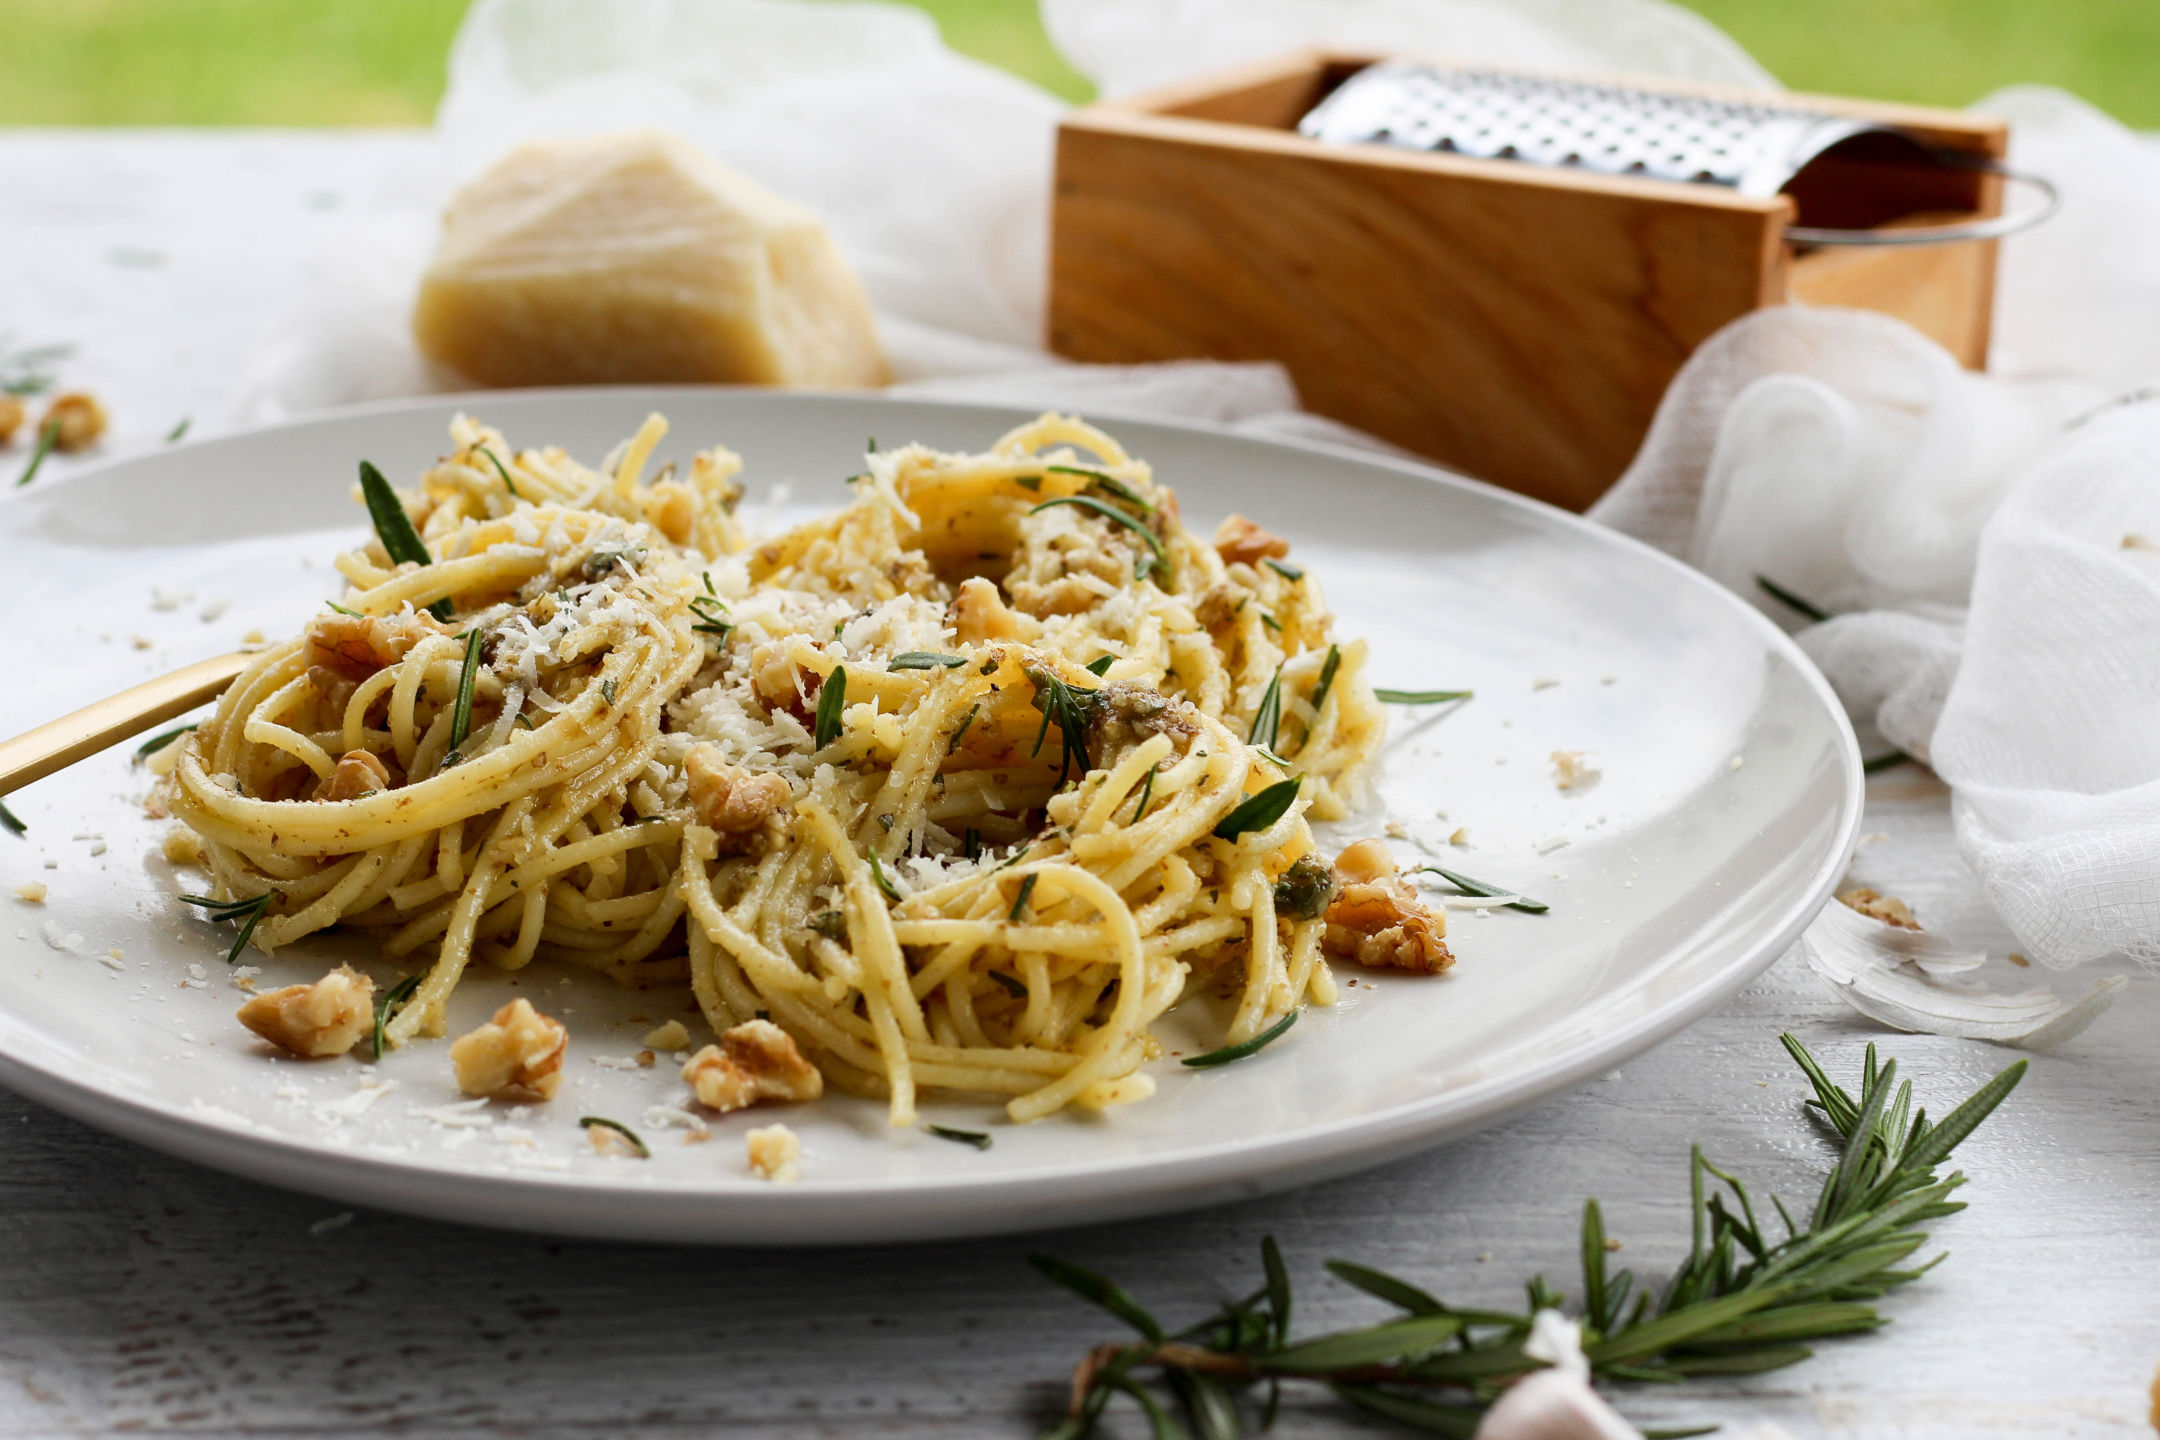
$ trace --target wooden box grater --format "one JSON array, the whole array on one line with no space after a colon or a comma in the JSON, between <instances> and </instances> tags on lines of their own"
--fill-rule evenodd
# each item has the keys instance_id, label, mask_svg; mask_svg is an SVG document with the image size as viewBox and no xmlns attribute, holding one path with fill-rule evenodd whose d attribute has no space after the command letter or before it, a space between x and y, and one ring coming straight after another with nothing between
<instances>
[{"instance_id":1,"label":"wooden box grater","mask_svg":"<svg viewBox=\"0 0 2160 1440\"><path fill-rule=\"evenodd\" d=\"M1282 361L1309 407L1479 478L1574 509L1587 508L1622 472L1637 450L1669 381L1697 344L1743 313L1783 302L1864 307L1897 316L1933 337L1969 368L1986 364L1997 242L1797 251L1786 239L1786 225L1893 226L2000 214L2002 180L1979 170L1882 166L1824 156L1789 193L1755 198L1718 186L1365 144L1330 144L1297 134L1298 121L1341 82L1379 57L1311 51L1076 111L1059 128L1053 208L1048 339L1054 352L1081 361L1124 363L1186 358ZM2005 123L1960 113L1813 96L1786 97L1813 110L1894 125L1937 149L1998 161L2008 147Z\"/></svg>"}]
</instances>

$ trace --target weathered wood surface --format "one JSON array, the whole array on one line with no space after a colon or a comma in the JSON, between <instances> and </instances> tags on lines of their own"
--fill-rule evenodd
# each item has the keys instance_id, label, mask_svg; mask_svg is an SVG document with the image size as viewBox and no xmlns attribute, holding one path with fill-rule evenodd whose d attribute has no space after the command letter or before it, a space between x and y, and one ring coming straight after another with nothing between
<instances>
[{"instance_id":1,"label":"weathered wood surface","mask_svg":"<svg viewBox=\"0 0 2160 1440\"><path fill-rule=\"evenodd\" d=\"M1355 1323L1376 1308L1320 1273L1324 1257L1355 1256L1468 1300L1507 1301L1534 1269L1572 1290L1579 1202L1599 1195L1625 1263L1655 1273L1685 1247L1685 1162L1690 1140L1791 1200L1808 1191L1826 1152L1799 1116L1800 1087L1774 1036L1791 1027L1845 1075L1870 1037L1902 1060L1937 1107L2016 1057L1986 1044L1881 1035L1830 1000L1790 956L1727 1008L1623 1071L1461 1144L1357 1178L1223 1209L1044 1236L905 1248L759 1253L557 1242L370 1214L316 1234L341 1207L221 1176L108 1138L0 1091L0 1433L10 1436L406 1434L1024 1437L1055 1412L1066 1368L1113 1324L1035 1278L1022 1257L1044 1248L1120 1275L1166 1315L1186 1314L1253 1280L1259 1236L1278 1236L1299 1279L1299 1327ZM2089 1033L2035 1065L2020 1094L1962 1153L1973 1209L1938 1228L1951 1261L1886 1308L1895 1321L1883 1335L1824 1345L1808 1365L1748 1381L1619 1394L1639 1423L1780 1421L1801 1437L2139 1437L2160 1336L2160 987L2140 983ZM306 252L362 194L411 142L400 137L165 137L0 136L0 262L14 278L4 322L26 340L68 339L83 347L74 371L114 404L123 440L152 441L183 413L210 424L242 360L304 276ZM1954 860L1940 788L1908 769L1873 782L1868 865L1934 923L1970 942L2008 948ZM1279 1433L1291 1437L1369 1433L1323 1402L1289 1406ZM156 268L109 258L125 245L161 251Z\"/></svg>"}]
</instances>

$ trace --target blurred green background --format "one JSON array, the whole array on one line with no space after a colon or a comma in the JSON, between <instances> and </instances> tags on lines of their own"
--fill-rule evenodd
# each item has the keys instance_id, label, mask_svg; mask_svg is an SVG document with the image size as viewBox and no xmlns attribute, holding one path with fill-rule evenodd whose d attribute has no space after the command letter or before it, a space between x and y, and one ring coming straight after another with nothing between
<instances>
[{"instance_id":1,"label":"blurred green background","mask_svg":"<svg viewBox=\"0 0 2160 1440\"><path fill-rule=\"evenodd\" d=\"M156 124L329 125L414 124L427 122L443 85L443 60L466 0L0 0L0 124ZM1688 0L1794 88L1950 105L1965 105L1998 87L2024 80L2070 89L2136 127L2160 127L2160 0ZM1031 0L920 0L955 47L1077 99L1088 87L1050 48Z\"/></svg>"}]
</instances>

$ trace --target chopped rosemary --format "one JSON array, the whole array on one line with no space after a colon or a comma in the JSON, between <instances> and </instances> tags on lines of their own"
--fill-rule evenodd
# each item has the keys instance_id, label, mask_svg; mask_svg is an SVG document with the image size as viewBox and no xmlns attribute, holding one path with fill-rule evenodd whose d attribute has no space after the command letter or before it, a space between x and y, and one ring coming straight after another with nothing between
<instances>
[{"instance_id":1,"label":"chopped rosemary","mask_svg":"<svg viewBox=\"0 0 2160 1440\"><path fill-rule=\"evenodd\" d=\"M453 711L449 740L449 753L456 756L470 731L474 696L485 636L477 624L466 634L463 659ZM612 682L602 682L603 695L612 703Z\"/></svg>"},{"instance_id":2,"label":"chopped rosemary","mask_svg":"<svg viewBox=\"0 0 2160 1440\"><path fill-rule=\"evenodd\" d=\"M1276 824L1291 807L1299 791L1302 777L1295 777L1273 784L1248 797L1220 821L1211 832L1216 838L1234 842L1245 833L1266 830Z\"/></svg>"},{"instance_id":3,"label":"chopped rosemary","mask_svg":"<svg viewBox=\"0 0 2160 1440\"><path fill-rule=\"evenodd\" d=\"M1315 715L1315 724L1335 680L1340 661L1339 647L1331 642L1310 702Z\"/></svg>"},{"instance_id":4,"label":"chopped rosemary","mask_svg":"<svg viewBox=\"0 0 2160 1440\"><path fill-rule=\"evenodd\" d=\"M27 831L27 826L4 802L0 802L0 826L16 837L23 837Z\"/></svg>"},{"instance_id":5,"label":"chopped rosemary","mask_svg":"<svg viewBox=\"0 0 2160 1440\"><path fill-rule=\"evenodd\" d=\"M1145 814L1151 799L1153 782L1157 772L1154 767L1150 767L1143 782L1132 823L1137 824Z\"/></svg>"},{"instance_id":6,"label":"chopped rosemary","mask_svg":"<svg viewBox=\"0 0 2160 1440\"><path fill-rule=\"evenodd\" d=\"M1282 633L1284 627L1270 612L1260 611L1260 618L1264 627L1278 633Z\"/></svg>"},{"instance_id":7,"label":"chopped rosemary","mask_svg":"<svg viewBox=\"0 0 2160 1440\"><path fill-rule=\"evenodd\" d=\"M1864 773L1872 774L1910 761L1912 757L1901 750L1892 750L1880 755L1865 759L1862 768Z\"/></svg>"},{"instance_id":8,"label":"chopped rosemary","mask_svg":"<svg viewBox=\"0 0 2160 1440\"><path fill-rule=\"evenodd\" d=\"M1263 563L1293 583L1303 579L1305 573L1302 568L1283 560L1271 557L1264 557Z\"/></svg>"},{"instance_id":9,"label":"chopped rosemary","mask_svg":"<svg viewBox=\"0 0 2160 1440\"><path fill-rule=\"evenodd\" d=\"M1053 507L1064 505L1081 507L1126 527L1145 541L1149 551L1136 569L1135 580L1142 579L1156 566L1167 568L1167 555L1161 541L1146 524L1112 504L1089 495L1082 494L1054 498L1034 506L1028 513L1034 514Z\"/></svg>"},{"instance_id":10,"label":"chopped rosemary","mask_svg":"<svg viewBox=\"0 0 2160 1440\"><path fill-rule=\"evenodd\" d=\"M165 437L165 443L176 443L188 433L192 423L191 417L183 417Z\"/></svg>"},{"instance_id":11,"label":"chopped rosemary","mask_svg":"<svg viewBox=\"0 0 2160 1440\"><path fill-rule=\"evenodd\" d=\"M1031 755L1039 754L1052 722L1056 723L1061 735L1060 767L1056 787L1062 788L1075 761L1082 776L1093 768L1087 742L1088 731L1098 706L1102 703L1100 691L1075 689L1046 669L1038 666L1028 666L1023 671L1035 688L1033 703L1043 716Z\"/></svg>"},{"instance_id":12,"label":"chopped rosemary","mask_svg":"<svg viewBox=\"0 0 2160 1440\"><path fill-rule=\"evenodd\" d=\"M914 651L895 655L888 662L888 669L893 671L912 670L929 670L940 667L956 668L967 664L965 657L935 652Z\"/></svg>"},{"instance_id":13,"label":"chopped rosemary","mask_svg":"<svg viewBox=\"0 0 2160 1440\"><path fill-rule=\"evenodd\" d=\"M145 758L166 748L184 735L197 729L201 722L193 722L177 726L152 737L141 744L134 753L138 759Z\"/></svg>"},{"instance_id":14,"label":"chopped rosemary","mask_svg":"<svg viewBox=\"0 0 2160 1440\"><path fill-rule=\"evenodd\" d=\"M1015 900L1008 914L1009 923L1019 923L1023 912L1027 909L1040 874L1032 872L1023 878Z\"/></svg>"},{"instance_id":15,"label":"chopped rosemary","mask_svg":"<svg viewBox=\"0 0 2160 1440\"><path fill-rule=\"evenodd\" d=\"M1000 971L993 970L988 972L989 978L1016 998L1026 998L1030 991L1025 983Z\"/></svg>"},{"instance_id":16,"label":"chopped rosemary","mask_svg":"<svg viewBox=\"0 0 2160 1440\"><path fill-rule=\"evenodd\" d=\"M964 830L962 840L962 851L964 858L973 861L980 859L982 851L981 835L979 829L969 827Z\"/></svg>"},{"instance_id":17,"label":"chopped rosemary","mask_svg":"<svg viewBox=\"0 0 2160 1440\"><path fill-rule=\"evenodd\" d=\"M1088 663L1084 668L1098 677L1103 677L1115 662L1117 657L1113 654L1106 654Z\"/></svg>"},{"instance_id":18,"label":"chopped rosemary","mask_svg":"<svg viewBox=\"0 0 2160 1440\"><path fill-rule=\"evenodd\" d=\"M621 1123L605 1117L588 1115L579 1118L578 1125L588 1131L598 1128L614 1133L629 1145L638 1158L651 1159L651 1153L645 1142L632 1130Z\"/></svg>"},{"instance_id":19,"label":"chopped rosemary","mask_svg":"<svg viewBox=\"0 0 2160 1440\"><path fill-rule=\"evenodd\" d=\"M826 910L810 917L806 923L813 932L837 943L847 940L848 931L844 914L837 910Z\"/></svg>"},{"instance_id":20,"label":"chopped rosemary","mask_svg":"<svg viewBox=\"0 0 2160 1440\"><path fill-rule=\"evenodd\" d=\"M59 427L56 421L49 421L39 427L33 452L24 470L15 482L17 489L31 484L45 460L52 452L58 441Z\"/></svg>"},{"instance_id":21,"label":"chopped rosemary","mask_svg":"<svg viewBox=\"0 0 2160 1440\"><path fill-rule=\"evenodd\" d=\"M1297 1020L1300 1011L1293 1009L1267 1029L1243 1042L1182 1060L1182 1065L1192 1068L1213 1068L1247 1058L1264 1048L1289 1030Z\"/></svg>"},{"instance_id":22,"label":"chopped rosemary","mask_svg":"<svg viewBox=\"0 0 2160 1440\"><path fill-rule=\"evenodd\" d=\"M1044 467L1051 472L1075 475L1089 479L1093 485L1149 514L1156 513L1157 507L1129 486L1102 471L1081 467L1058 465Z\"/></svg>"},{"instance_id":23,"label":"chopped rosemary","mask_svg":"<svg viewBox=\"0 0 2160 1440\"><path fill-rule=\"evenodd\" d=\"M1789 1234L1776 1241L1759 1222L1747 1186L1693 1148L1689 1164L1693 1241L1687 1257L1665 1286L1638 1285L1630 1271L1608 1274L1605 1229L1597 1202L1586 1202L1579 1231L1584 1297L1579 1316L1585 1360L1599 1379L1672 1383L1779 1369L1810 1357L1805 1342L1867 1332L1888 1323L1869 1303L1931 1269L1903 1263L1928 1240L1920 1225L1964 1208L1951 1197L1966 1177L1935 1172L2018 1084L2028 1063L2020 1060L1982 1086L1937 1125L1912 1106L1912 1087L1868 1045L1858 1099L1833 1083L1797 1039L1780 1037L1816 1093L1805 1105L1842 1143L1804 1226L1772 1198ZM1165 1403L1136 1376L1143 1367L1155 1370L1205 1440L1226 1440L1247 1433L1235 1401L1240 1388L1284 1379L1321 1381L1353 1407L1428 1433L1468 1438L1509 1383L1547 1363L1525 1352L1539 1310L1559 1310L1565 1301L1540 1275L1529 1280L1524 1312L1457 1308L1397 1275L1339 1259L1326 1262L1334 1277L1405 1313L1377 1324L1294 1342L1288 1338L1291 1286L1272 1241L1262 1242L1263 1284L1174 1335L1128 1292L1101 1274L1043 1255L1028 1257L1035 1270L1131 1326L1139 1341L1094 1348L1075 1373L1068 1419L1049 1433L1061 1440L1086 1440L1113 1395L1130 1395L1148 1412L1158 1436L1185 1434Z\"/></svg>"},{"instance_id":24,"label":"chopped rosemary","mask_svg":"<svg viewBox=\"0 0 2160 1440\"><path fill-rule=\"evenodd\" d=\"M1044 476L1036 475L1015 477L1015 482L1019 487L1032 492L1039 492L1043 481Z\"/></svg>"},{"instance_id":25,"label":"chopped rosemary","mask_svg":"<svg viewBox=\"0 0 2160 1440\"><path fill-rule=\"evenodd\" d=\"M877 887L891 902L898 903L903 898L884 868L878 852L873 848L868 853L867 857L873 880Z\"/></svg>"},{"instance_id":26,"label":"chopped rosemary","mask_svg":"<svg viewBox=\"0 0 2160 1440\"><path fill-rule=\"evenodd\" d=\"M505 484L508 493L515 498L523 498L502 460L496 456L490 447L476 446L476 450L487 457L494 466Z\"/></svg>"},{"instance_id":27,"label":"chopped rosemary","mask_svg":"<svg viewBox=\"0 0 2160 1440\"><path fill-rule=\"evenodd\" d=\"M1385 703L1405 705L1428 705L1445 703L1473 698L1474 691L1468 690L1410 691L1376 688L1374 692L1375 697Z\"/></svg>"},{"instance_id":28,"label":"chopped rosemary","mask_svg":"<svg viewBox=\"0 0 2160 1440\"><path fill-rule=\"evenodd\" d=\"M378 537L393 565L410 562L424 567L432 564L432 556L420 539L402 502L378 469L365 459L359 462L359 474L365 502ZM455 612L446 596L426 607L438 620L449 621Z\"/></svg>"},{"instance_id":29,"label":"chopped rosemary","mask_svg":"<svg viewBox=\"0 0 2160 1440\"><path fill-rule=\"evenodd\" d=\"M953 1128L927 1122L924 1127L927 1133L941 1139L972 1146L978 1150L986 1150L992 1147L993 1139L988 1133Z\"/></svg>"},{"instance_id":30,"label":"chopped rosemary","mask_svg":"<svg viewBox=\"0 0 2160 1440\"><path fill-rule=\"evenodd\" d=\"M1755 578L1758 587L1773 598L1810 621L1820 623L1833 618L1826 610L1759 573Z\"/></svg>"},{"instance_id":31,"label":"chopped rosemary","mask_svg":"<svg viewBox=\"0 0 2160 1440\"><path fill-rule=\"evenodd\" d=\"M975 719L981 708L981 702L979 701L971 705L948 742L946 755L955 753L961 740Z\"/></svg>"},{"instance_id":32,"label":"chopped rosemary","mask_svg":"<svg viewBox=\"0 0 2160 1440\"><path fill-rule=\"evenodd\" d=\"M1503 908L1510 908L1529 913L1546 913L1551 908L1547 904L1522 895L1516 891L1491 885L1432 864L1411 867L1411 873L1428 872L1435 874L1467 895L1481 897L1511 896Z\"/></svg>"},{"instance_id":33,"label":"chopped rosemary","mask_svg":"<svg viewBox=\"0 0 2160 1440\"><path fill-rule=\"evenodd\" d=\"M846 705L847 675L844 665L837 665L822 685L814 719L814 749L821 751L831 745L841 732L843 711Z\"/></svg>"},{"instance_id":34,"label":"chopped rosemary","mask_svg":"<svg viewBox=\"0 0 2160 1440\"><path fill-rule=\"evenodd\" d=\"M1278 742L1282 708L1281 684L1283 667L1279 663L1257 707L1249 732L1247 743L1272 751Z\"/></svg>"},{"instance_id":35,"label":"chopped rosemary","mask_svg":"<svg viewBox=\"0 0 2160 1440\"><path fill-rule=\"evenodd\" d=\"M360 613L334 601L326 601L326 606L335 612L351 618L367 618Z\"/></svg>"},{"instance_id":36,"label":"chopped rosemary","mask_svg":"<svg viewBox=\"0 0 2160 1440\"><path fill-rule=\"evenodd\" d=\"M232 922L239 923L241 928L226 956L226 964L235 964L248 943L274 896L274 892L266 891L258 895L240 900L222 901L207 897L182 894L178 898L185 903L202 908L205 919L215 923Z\"/></svg>"},{"instance_id":37,"label":"chopped rosemary","mask_svg":"<svg viewBox=\"0 0 2160 1440\"><path fill-rule=\"evenodd\" d=\"M380 1061L385 1054L386 1028L389 1022L421 984L424 977L423 973L414 973L403 978L387 992L377 1004L373 1029L373 1060Z\"/></svg>"}]
</instances>

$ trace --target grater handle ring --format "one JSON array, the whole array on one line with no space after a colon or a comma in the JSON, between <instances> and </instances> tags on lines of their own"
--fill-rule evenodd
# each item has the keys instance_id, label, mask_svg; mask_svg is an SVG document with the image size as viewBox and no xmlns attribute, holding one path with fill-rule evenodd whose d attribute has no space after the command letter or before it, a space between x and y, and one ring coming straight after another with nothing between
<instances>
[{"instance_id":1,"label":"grater handle ring","mask_svg":"<svg viewBox=\"0 0 2160 1440\"><path fill-rule=\"evenodd\" d=\"M1848 229L1789 225L1783 234L1791 244L1815 246L1915 246L1993 240L2028 230L2051 217L2061 205L2060 193L2051 181L2029 172L2013 170L1994 160L1951 151L1934 150L1933 157L1946 166L1997 176L2035 192L2038 202L2020 210L1975 221L1900 229Z\"/></svg>"}]
</instances>

